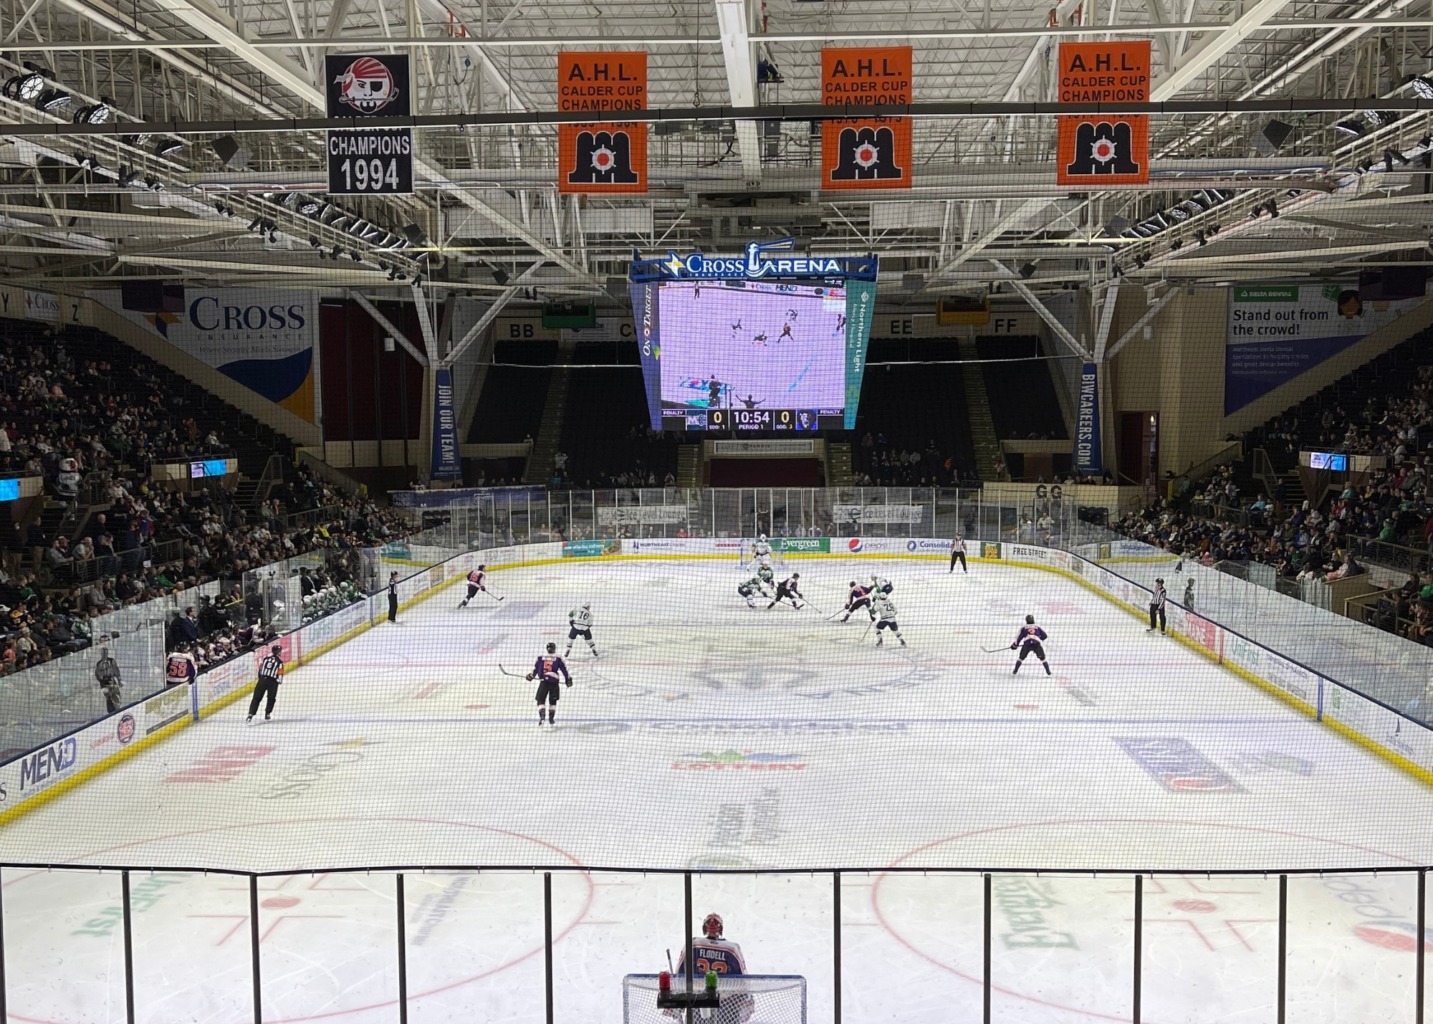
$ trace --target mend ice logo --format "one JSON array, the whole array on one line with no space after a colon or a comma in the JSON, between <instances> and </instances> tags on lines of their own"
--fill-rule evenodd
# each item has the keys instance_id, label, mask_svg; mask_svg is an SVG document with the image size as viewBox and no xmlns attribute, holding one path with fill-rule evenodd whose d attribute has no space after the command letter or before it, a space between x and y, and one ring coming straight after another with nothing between
<instances>
[{"instance_id":1,"label":"mend ice logo","mask_svg":"<svg viewBox=\"0 0 1433 1024\"><path fill-rule=\"evenodd\" d=\"M1243 792L1242 788L1230 776L1184 739L1176 737L1146 737L1124 738L1116 737L1115 741L1131 758L1163 787L1172 792Z\"/></svg>"},{"instance_id":2,"label":"mend ice logo","mask_svg":"<svg viewBox=\"0 0 1433 1024\"><path fill-rule=\"evenodd\" d=\"M21 792L49 783L77 765L77 744L74 737L67 737L39 750L25 758L21 763L20 786Z\"/></svg>"}]
</instances>

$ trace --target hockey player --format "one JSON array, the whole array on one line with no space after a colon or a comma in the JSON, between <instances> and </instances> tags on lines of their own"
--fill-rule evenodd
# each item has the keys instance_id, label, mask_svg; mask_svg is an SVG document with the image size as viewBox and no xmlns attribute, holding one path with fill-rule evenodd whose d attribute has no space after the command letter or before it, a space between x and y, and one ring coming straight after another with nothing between
<instances>
[{"instance_id":1,"label":"hockey player","mask_svg":"<svg viewBox=\"0 0 1433 1024\"><path fill-rule=\"evenodd\" d=\"M770 574L769 569L764 576L760 573L737 587L738 592L746 601L748 607L753 608L757 607L752 597L757 595L769 597L771 593L768 587L770 580Z\"/></svg>"},{"instance_id":2,"label":"hockey player","mask_svg":"<svg viewBox=\"0 0 1433 1024\"><path fill-rule=\"evenodd\" d=\"M777 584L775 596L767 607L768 611L784 598L789 599L794 609L798 610L803 606L797 602L798 597L804 599L799 590L799 573L793 573L789 578Z\"/></svg>"},{"instance_id":3,"label":"hockey player","mask_svg":"<svg viewBox=\"0 0 1433 1024\"><path fill-rule=\"evenodd\" d=\"M877 617L870 598L871 592L870 588L860 585L855 581L850 581L849 585L850 589L847 602L845 606L845 614L839 621L844 622L848 621L852 613L862 609L866 609L873 623Z\"/></svg>"},{"instance_id":4,"label":"hockey player","mask_svg":"<svg viewBox=\"0 0 1433 1024\"><path fill-rule=\"evenodd\" d=\"M739 945L724 938L722 917L715 913L710 913L703 919L702 936L692 939L693 972L694 978L701 978L710 970L720 975L739 976L746 974L746 964ZM676 968L677 975L685 974L685 947L679 957ZM723 1009L726 1002L723 997Z\"/></svg>"},{"instance_id":5,"label":"hockey player","mask_svg":"<svg viewBox=\"0 0 1433 1024\"><path fill-rule=\"evenodd\" d=\"M529 681L538 680L536 695L539 714L539 727L545 722L555 726L555 712L560 693L559 682L564 682L567 687L572 687L572 680L563 660L556 653L556 644L550 641L546 646L546 653L536 658L533 670L526 677Z\"/></svg>"},{"instance_id":6,"label":"hockey player","mask_svg":"<svg viewBox=\"0 0 1433 1024\"><path fill-rule=\"evenodd\" d=\"M485 580L485 565L480 565L467 575L467 593L464 599L459 604L459 608L466 607L470 601L479 591L486 592Z\"/></svg>"},{"instance_id":7,"label":"hockey player","mask_svg":"<svg viewBox=\"0 0 1433 1024\"><path fill-rule=\"evenodd\" d=\"M166 688L191 682L197 677L197 668L194 658L189 652L189 644L181 643L176 646L175 651L169 654L166 659L165 680Z\"/></svg>"},{"instance_id":8,"label":"hockey player","mask_svg":"<svg viewBox=\"0 0 1433 1024\"><path fill-rule=\"evenodd\" d=\"M594 658L598 657L598 652L593 641L591 633L591 627L593 619L590 602L585 602L578 607L573 609L569 613L569 633L568 642L564 657L570 655L573 641L580 637L586 640Z\"/></svg>"},{"instance_id":9,"label":"hockey player","mask_svg":"<svg viewBox=\"0 0 1433 1024\"><path fill-rule=\"evenodd\" d=\"M1048 638L1044 630L1035 625L1034 615L1026 615L1024 625L1020 628L1015 642L1010 645L1010 650L1019 650L1019 656L1011 675L1016 674L1027 655L1033 654L1040 660L1048 676L1052 673L1041 643Z\"/></svg>"},{"instance_id":10,"label":"hockey player","mask_svg":"<svg viewBox=\"0 0 1433 1024\"><path fill-rule=\"evenodd\" d=\"M901 633L897 620L897 611L892 601L883 593L878 592L875 598L875 609L877 613L876 632L876 647L883 646L882 630L891 630L903 648L907 645Z\"/></svg>"},{"instance_id":11,"label":"hockey player","mask_svg":"<svg viewBox=\"0 0 1433 1024\"><path fill-rule=\"evenodd\" d=\"M1151 597L1149 605L1149 625L1146 631L1153 632L1157 626L1162 636L1166 634L1166 619L1165 604L1168 597L1163 578L1157 578Z\"/></svg>"},{"instance_id":12,"label":"hockey player","mask_svg":"<svg viewBox=\"0 0 1433 1024\"><path fill-rule=\"evenodd\" d=\"M753 546L753 556L754 560L758 566L766 567L770 568L771 548L768 542L766 534L761 533Z\"/></svg>"},{"instance_id":13,"label":"hockey player","mask_svg":"<svg viewBox=\"0 0 1433 1024\"><path fill-rule=\"evenodd\" d=\"M1192 576L1187 579L1185 590L1183 596L1183 603L1186 609L1190 612L1195 612L1195 596L1194 592L1195 584L1195 580Z\"/></svg>"},{"instance_id":14,"label":"hockey player","mask_svg":"<svg viewBox=\"0 0 1433 1024\"><path fill-rule=\"evenodd\" d=\"M885 578L878 575L871 576L872 584L871 590L876 594L890 595L893 591L893 585Z\"/></svg>"}]
</instances>

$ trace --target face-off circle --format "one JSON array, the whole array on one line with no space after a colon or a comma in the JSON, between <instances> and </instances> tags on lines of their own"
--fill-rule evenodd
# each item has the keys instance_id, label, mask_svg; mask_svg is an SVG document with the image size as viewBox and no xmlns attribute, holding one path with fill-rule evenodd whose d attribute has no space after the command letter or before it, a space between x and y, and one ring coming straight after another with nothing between
<instances>
[{"instance_id":1,"label":"face-off circle","mask_svg":"<svg viewBox=\"0 0 1433 1024\"><path fill-rule=\"evenodd\" d=\"M983 976L980 925L983 915L983 889L979 874L938 878L941 865L1035 862L1051 847L1091 849L1119 830L1135 830L1179 848L1189 848L1195 836L1237 858L1286 857L1291 864L1312 858L1335 863L1341 854L1375 855L1384 864L1415 864L1406 857L1345 842L1278 829L1194 820L1114 818L1030 821L970 831L930 842L894 860L892 867L921 868L921 872L879 874L872 889L872 909L881 927L912 953L980 989ZM1092 949L1114 948L1129 941L1134 888L1132 876L1057 875L992 871L992 952L995 978L1011 979L991 986L998 996L1090 1020L1129 1021L1077 1003L1076 992L1113 981L1090 977ZM1251 869L1249 875L1163 874L1145 876L1143 896L1147 986L1160 983L1160 972L1172 972L1171 986L1181 983L1181 967L1191 956L1225 959L1228 971L1247 972L1249 958L1264 956L1277 931L1278 882ZM1291 876L1291 885L1304 886L1290 897L1290 927L1312 935L1338 921L1347 927L1346 938L1329 937L1334 946L1354 938L1385 955L1410 957L1416 949L1415 898L1402 901L1377 887L1395 876L1338 875L1335 867L1327 875ZM1205 996L1210 1017L1241 1012L1251 991L1231 989ZM971 932L952 935L950 921L970 922Z\"/></svg>"}]
</instances>

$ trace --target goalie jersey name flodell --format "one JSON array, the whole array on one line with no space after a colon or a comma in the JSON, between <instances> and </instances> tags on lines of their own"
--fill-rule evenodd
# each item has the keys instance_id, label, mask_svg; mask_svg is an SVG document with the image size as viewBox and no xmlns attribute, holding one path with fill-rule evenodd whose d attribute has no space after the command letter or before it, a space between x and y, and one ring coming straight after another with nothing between
<instances>
[{"instance_id":1,"label":"goalie jersey name flodell","mask_svg":"<svg viewBox=\"0 0 1433 1024\"><path fill-rule=\"evenodd\" d=\"M745 974L745 964L743 955L738 944L724 939L712 939L705 936L693 940L692 948L694 973L698 978L710 970L720 975L739 976ZM684 972L684 950L677 967L678 974Z\"/></svg>"}]
</instances>

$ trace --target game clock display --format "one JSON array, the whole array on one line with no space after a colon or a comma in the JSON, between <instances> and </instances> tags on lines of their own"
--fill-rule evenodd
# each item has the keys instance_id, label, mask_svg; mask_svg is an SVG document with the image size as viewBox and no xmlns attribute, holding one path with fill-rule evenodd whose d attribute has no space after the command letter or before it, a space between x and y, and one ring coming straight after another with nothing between
<instances>
[{"instance_id":1,"label":"game clock display","mask_svg":"<svg viewBox=\"0 0 1433 1024\"><path fill-rule=\"evenodd\" d=\"M724 409L694 410L663 410L663 428L670 431L767 432L773 433L796 432L808 432L843 429L843 415L841 409Z\"/></svg>"}]
</instances>

